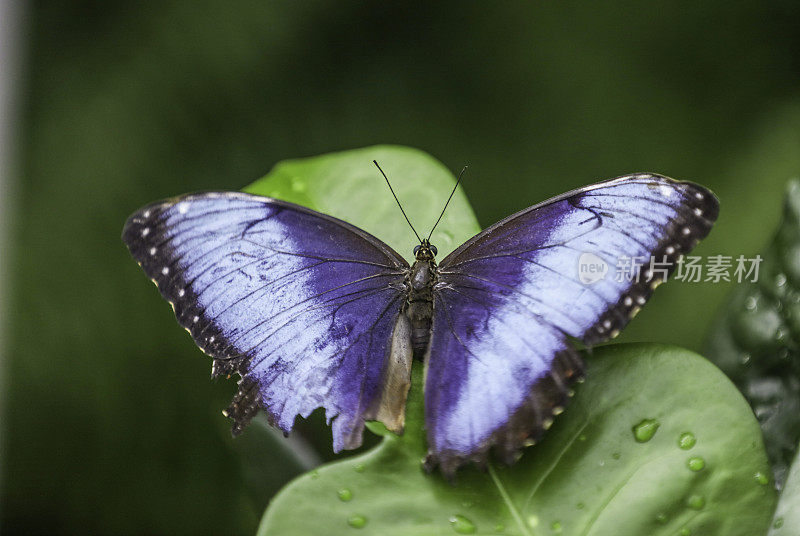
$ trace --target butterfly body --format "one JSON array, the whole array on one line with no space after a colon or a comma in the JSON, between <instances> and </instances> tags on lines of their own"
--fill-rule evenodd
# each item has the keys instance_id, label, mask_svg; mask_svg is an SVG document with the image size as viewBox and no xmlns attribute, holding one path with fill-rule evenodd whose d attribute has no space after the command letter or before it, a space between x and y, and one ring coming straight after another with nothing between
<instances>
[{"instance_id":1,"label":"butterfly body","mask_svg":"<svg viewBox=\"0 0 800 536\"><path fill-rule=\"evenodd\" d=\"M570 341L577 340L588 346L616 337L686 252L708 234L719 210L716 198L704 187L642 172L606 181L567 193L517 213L481 232L437 263L436 248L425 239L415 249L412 265L382 241L349 223L285 201L233 192L191 194L147 205L129 217L122 235L132 254L173 307L178 320L204 352L213 357L213 375L240 375L238 391L225 413L234 421L233 431L238 434L261 408L271 423L288 434L297 415L305 417L321 406L332 425L334 451L360 446L365 420L379 420L394 432L402 432L412 362L423 360L428 467L439 466L447 476L467 462L484 463L491 448L511 463L524 446L540 438L568 401L571 384L583 376L583 362ZM606 277L585 284L578 278L579 265L585 256L613 267L623 257L652 257L663 264L662 273L640 266L634 279Z\"/></svg>"},{"instance_id":2,"label":"butterfly body","mask_svg":"<svg viewBox=\"0 0 800 536\"><path fill-rule=\"evenodd\" d=\"M426 239L421 245L415 248L415 261L408 272L406 283L407 298L403 312L410 322L411 326L411 343L415 359L422 360L429 344L434 302L433 290L437 282L437 265L435 259L435 248Z\"/></svg>"}]
</instances>

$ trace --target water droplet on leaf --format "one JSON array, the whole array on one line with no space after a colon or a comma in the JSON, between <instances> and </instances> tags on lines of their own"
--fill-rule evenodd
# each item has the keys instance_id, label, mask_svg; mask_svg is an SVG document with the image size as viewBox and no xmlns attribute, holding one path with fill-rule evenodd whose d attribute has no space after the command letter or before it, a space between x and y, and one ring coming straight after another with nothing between
<instances>
[{"instance_id":1,"label":"water droplet on leaf","mask_svg":"<svg viewBox=\"0 0 800 536\"><path fill-rule=\"evenodd\" d=\"M451 527L458 534L474 534L476 531L476 527L474 523L463 515L458 514L453 516L449 519Z\"/></svg>"},{"instance_id":2,"label":"water droplet on leaf","mask_svg":"<svg viewBox=\"0 0 800 536\"><path fill-rule=\"evenodd\" d=\"M696 443L696 437L690 432L686 432L681 434L679 438L678 443L679 447L684 450L688 450L692 448Z\"/></svg>"},{"instance_id":3,"label":"water droplet on leaf","mask_svg":"<svg viewBox=\"0 0 800 536\"><path fill-rule=\"evenodd\" d=\"M705 467L705 460L700 457L692 457L687 460L687 467L691 470L697 472L703 470Z\"/></svg>"},{"instance_id":4,"label":"water droplet on leaf","mask_svg":"<svg viewBox=\"0 0 800 536\"><path fill-rule=\"evenodd\" d=\"M366 525L367 521L367 517L360 515L352 515L347 520L348 525L354 528L362 528Z\"/></svg>"},{"instance_id":5,"label":"water droplet on leaf","mask_svg":"<svg viewBox=\"0 0 800 536\"><path fill-rule=\"evenodd\" d=\"M555 521L551 524L551 528L554 532L559 533L563 532L562 531L562 526L561 522L557 521Z\"/></svg>"},{"instance_id":6,"label":"water droplet on leaf","mask_svg":"<svg viewBox=\"0 0 800 536\"><path fill-rule=\"evenodd\" d=\"M352 491L346 488L342 488L338 490L337 494L339 499L344 502L350 501L352 498Z\"/></svg>"},{"instance_id":7,"label":"water droplet on leaf","mask_svg":"<svg viewBox=\"0 0 800 536\"><path fill-rule=\"evenodd\" d=\"M660 423L654 419L644 419L633 427L632 429L636 442L643 443L649 441L655 434L660 425Z\"/></svg>"},{"instance_id":8,"label":"water droplet on leaf","mask_svg":"<svg viewBox=\"0 0 800 536\"><path fill-rule=\"evenodd\" d=\"M363 473L365 470L365 465L360 463L354 466L354 470L359 473Z\"/></svg>"},{"instance_id":9,"label":"water droplet on leaf","mask_svg":"<svg viewBox=\"0 0 800 536\"><path fill-rule=\"evenodd\" d=\"M755 481L762 485L765 485L769 483L769 477L765 474L764 473L759 471L754 474Z\"/></svg>"},{"instance_id":10,"label":"water droplet on leaf","mask_svg":"<svg viewBox=\"0 0 800 536\"><path fill-rule=\"evenodd\" d=\"M618 460L621 458L621 454L619 452L615 452L612 454L612 458L616 460Z\"/></svg>"},{"instance_id":11,"label":"water droplet on leaf","mask_svg":"<svg viewBox=\"0 0 800 536\"><path fill-rule=\"evenodd\" d=\"M666 524L668 520L668 516L664 513L659 513L656 517L656 521L661 524Z\"/></svg>"},{"instance_id":12,"label":"water droplet on leaf","mask_svg":"<svg viewBox=\"0 0 800 536\"><path fill-rule=\"evenodd\" d=\"M686 505L690 508L694 510L701 510L705 505L705 499L703 496L694 494L688 497L686 501Z\"/></svg>"},{"instance_id":13,"label":"water droplet on leaf","mask_svg":"<svg viewBox=\"0 0 800 536\"><path fill-rule=\"evenodd\" d=\"M777 529L782 527L784 525L784 521L783 518L779 517L780 518L776 518L773 524L773 527Z\"/></svg>"}]
</instances>

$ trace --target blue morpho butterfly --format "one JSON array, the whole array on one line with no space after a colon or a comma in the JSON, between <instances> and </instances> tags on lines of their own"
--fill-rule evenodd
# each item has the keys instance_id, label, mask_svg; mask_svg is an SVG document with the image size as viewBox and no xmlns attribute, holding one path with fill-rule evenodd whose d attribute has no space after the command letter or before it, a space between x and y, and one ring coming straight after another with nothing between
<instances>
[{"instance_id":1,"label":"blue morpho butterfly","mask_svg":"<svg viewBox=\"0 0 800 536\"><path fill-rule=\"evenodd\" d=\"M571 384L582 376L583 363L569 339L591 346L614 337L641 308L678 259L708 234L718 214L718 199L702 186L644 172L605 181L564 194L517 213L480 232L436 264L437 248L425 238L415 248L413 266L379 239L346 222L285 201L237 192L214 192L191 194L151 204L134 213L126 223L122 238L202 350L213 357L213 375L239 374L238 391L226 412L237 435L262 407L273 425L289 433L298 414L305 417L321 406L332 425L334 451L360 447L365 420L380 420L391 431L402 432L412 360L423 360L429 470L437 465L449 477L465 462L485 463L490 448L509 464L545 431L567 403ZM587 282L579 274L579 262L588 259L612 267L606 277ZM614 268L621 258L644 258L633 277L616 277ZM651 273L647 260L654 258L664 270Z\"/></svg>"}]
</instances>

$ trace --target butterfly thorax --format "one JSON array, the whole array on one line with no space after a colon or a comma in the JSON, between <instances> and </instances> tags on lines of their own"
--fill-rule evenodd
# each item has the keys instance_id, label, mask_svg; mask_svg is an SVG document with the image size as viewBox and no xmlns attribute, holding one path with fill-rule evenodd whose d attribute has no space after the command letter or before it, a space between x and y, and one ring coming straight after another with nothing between
<instances>
[{"instance_id":1,"label":"butterfly thorax","mask_svg":"<svg viewBox=\"0 0 800 536\"><path fill-rule=\"evenodd\" d=\"M431 329L431 321L433 313L433 289L437 279L437 266L434 256L437 249L425 240L422 245L415 248L416 260L409 271L405 282L407 297L403 311L410 321L411 327L411 339L414 358L422 360L426 351L430 339Z\"/></svg>"}]
</instances>

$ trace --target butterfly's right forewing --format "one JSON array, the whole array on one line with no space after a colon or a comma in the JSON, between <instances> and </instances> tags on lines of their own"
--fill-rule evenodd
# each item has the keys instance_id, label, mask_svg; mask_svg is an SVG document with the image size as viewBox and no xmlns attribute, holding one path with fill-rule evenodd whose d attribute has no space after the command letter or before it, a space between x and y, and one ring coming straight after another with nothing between
<instances>
[{"instance_id":1,"label":"butterfly's right forewing","mask_svg":"<svg viewBox=\"0 0 800 536\"><path fill-rule=\"evenodd\" d=\"M601 183L563 195L512 216L477 235L440 262L439 281L434 292L433 328L426 373L426 417L431 463L439 463L447 474L468 460L484 461L488 450L495 446L511 461L521 446L539 437L566 402L570 383L580 376L583 364L568 340L573 337L590 346L616 335L651 295L653 289L675 267L677 259L708 234L719 210L716 198L706 188L652 174L637 174ZM581 279L581 269L587 259L605 269L603 277ZM623 260L636 258L640 264L634 272L619 278L618 267ZM648 277L651 258L663 271Z\"/></svg>"},{"instance_id":2,"label":"butterfly's right forewing","mask_svg":"<svg viewBox=\"0 0 800 536\"><path fill-rule=\"evenodd\" d=\"M402 336L403 279L409 265L381 241L344 222L289 203L241 193L223 192L189 195L145 207L129 218L122 236L134 257L158 286L163 296L172 304L179 323L188 330L200 348L213 357L214 375L240 374L239 391L227 411L237 433L262 406L272 423L288 433L297 415L307 416L317 407L325 407L327 419L333 419L334 450L360 446L364 420L382 419L390 429L402 429L405 398L409 383L411 352L398 345L397 336Z\"/></svg>"}]
</instances>

